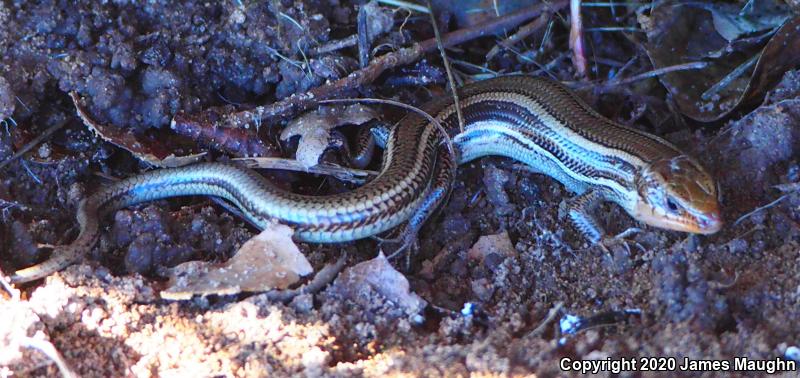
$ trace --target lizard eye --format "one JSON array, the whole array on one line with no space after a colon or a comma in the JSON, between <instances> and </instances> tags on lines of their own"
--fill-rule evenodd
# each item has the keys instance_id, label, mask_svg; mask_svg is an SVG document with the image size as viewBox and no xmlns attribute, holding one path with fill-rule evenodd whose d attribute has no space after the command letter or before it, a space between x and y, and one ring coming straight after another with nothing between
<instances>
[{"instance_id":1,"label":"lizard eye","mask_svg":"<svg viewBox=\"0 0 800 378\"><path fill-rule=\"evenodd\" d=\"M671 212L677 212L679 208L678 204L676 202L673 198L669 197L670 198L667 198L666 204L668 208Z\"/></svg>"}]
</instances>

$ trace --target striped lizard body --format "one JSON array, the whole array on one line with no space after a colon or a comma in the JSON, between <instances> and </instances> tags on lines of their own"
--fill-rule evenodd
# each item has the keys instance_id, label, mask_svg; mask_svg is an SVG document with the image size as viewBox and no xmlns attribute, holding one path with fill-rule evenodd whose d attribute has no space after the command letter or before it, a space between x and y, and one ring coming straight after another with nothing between
<instances>
[{"instance_id":1,"label":"striped lizard body","mask_svg":"<svg viewBox=\"0 0 800 378\"><path fill-rule=\"evenodd\" d=\"M546 79L522 76L507 76L470 84L460 90L460 104L465 120L465 130L453 137L455 157L441 144L444 136L434 123L416 114L409 114L388 134L380 173L374 180L350 192L324 196L299 195L279 189L251 170L223 163L202 163L183 167L151 171L121 181L103 189L81 202L77 216L81 229L78 238L71 244L57 247L49 260L16 272L11 278L13 282L24 282L40 278L68 266L93 247L99 237L100 219L117 209L138 203L175 196L204 195L221 197L233 203L253 224L264 227L273 220L293 226L297 240L324 243L349 241L375 235L408 221L407 234L414 234L433 211L446 199L455 174L456 163L463 163L483 156L498 155L515 159L557 180L578 195L570 201L570 217L576 226L590 241L597 242L605 235L589 211L600 201L615 202L636 219L657 227L686 232L709 234L718 231L722 224L714 181L699 164L663 139L611 121L601 116L561 84ZM449 130L458 130L454 104L449 97L441 97L423 108Z\"/></svg>"}]
</instances>

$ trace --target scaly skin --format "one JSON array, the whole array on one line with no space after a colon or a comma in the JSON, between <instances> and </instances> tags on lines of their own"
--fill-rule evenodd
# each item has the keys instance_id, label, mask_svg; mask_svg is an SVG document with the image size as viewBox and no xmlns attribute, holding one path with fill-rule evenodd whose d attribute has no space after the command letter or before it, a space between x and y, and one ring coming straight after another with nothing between
<instances>
[{"instance_id":1,"label":"scaly skin","mask_svg":"<svg viewBox=\"0 0 800 378\"><path fill-rule=\"evenodd\" d=\"M457 165L483 156L498 155L515 159L559 181L577 195L570 205L570 216L578 229L592 242L600 241L605 234L589 212L600 201L614 201L636 219L657 227L686 232L708 234L717 232L722 225L714 180L698 163L661 138L611 121L601 116L570 91L558 83L545 79L521 76L507 76L471 84L460 89L460 104L465 120L465 130L453 137L456 157L441 145L443 135L435 125L419 115L409 114L388 136L381 173L374 180L351 192L324 196L306 196L280 190L252 170L222 163L202 163L184 167L153 171L129 178L99 191L81 204L77 215L82 232L72 244L56 248L50 260L14 273L12 282L25 282L46 276L71 264L93 247L99 236L99 220L111 212L133 204L174 196L204 195L221 197L235 204L251 222L261 227L274 220L293 226L297 240L320 243L345 242L375 235L410 220L409 230L416 231L429 215L447 198ZM449 130L458 130L454 106L451 98L443 96L423 108Z\"/></svg>"}]
</instances>

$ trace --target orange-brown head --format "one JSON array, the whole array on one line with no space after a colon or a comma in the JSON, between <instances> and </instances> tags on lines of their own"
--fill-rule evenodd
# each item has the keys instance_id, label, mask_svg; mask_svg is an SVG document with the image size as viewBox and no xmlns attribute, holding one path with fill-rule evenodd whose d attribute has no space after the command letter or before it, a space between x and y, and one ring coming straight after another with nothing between
<instances>
[{"instance_id":1,"label":"orange-brown head","mask_svg":"<svg viewBox=\"0 0 800 378\"><path fill-rule=\"evenodd\" d=\"M709 174L694 160L684 155L655 161L640 172L635 180L639 196L633 213L633 217L648 224L661 228L692 233L711 234L719 231L723 223L721 217L716 184Z\"/></svg>"}]
</instances>

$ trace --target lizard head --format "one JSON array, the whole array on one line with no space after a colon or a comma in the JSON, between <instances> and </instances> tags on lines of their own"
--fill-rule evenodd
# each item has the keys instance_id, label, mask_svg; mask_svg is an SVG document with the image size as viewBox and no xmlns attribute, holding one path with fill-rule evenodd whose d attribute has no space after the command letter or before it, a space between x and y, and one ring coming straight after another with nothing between
<instances>
[{"instance_id":1,"label":"lizard head","mask_svg":"<svg viewBox=\"0 0 800 378\"><path fill-rule=\"evenodd\" d=\"M632 217L651 225L672 230L703 234L711 234L719 231L723 223L721 218L716 185L714 180L697 162L685 155L681 155L668 159L657 160L646 167L637 175L636 183L638 198Z\"/></svg>"}]
</instances>

